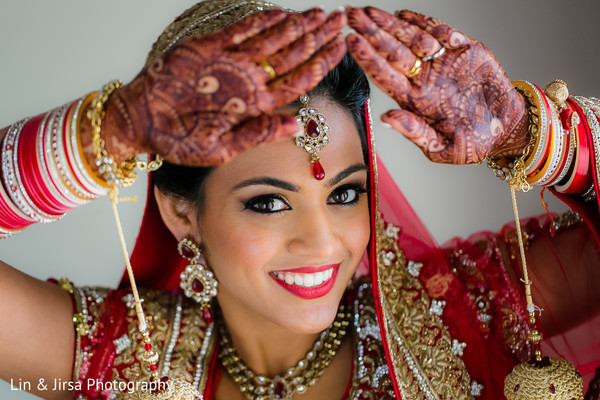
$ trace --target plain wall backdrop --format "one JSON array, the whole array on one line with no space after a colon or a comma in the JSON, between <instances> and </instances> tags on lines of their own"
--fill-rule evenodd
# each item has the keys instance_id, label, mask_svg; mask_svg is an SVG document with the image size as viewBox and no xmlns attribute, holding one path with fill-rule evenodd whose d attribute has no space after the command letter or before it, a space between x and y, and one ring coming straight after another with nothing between
<instances>
[{"instance_id":1,"label":"plain wall backdrop","mask_svg":"<svg viewBox=\"0 0 600 400\"><path fill-rule=\"evenodd\" d=\"M108 81L116 78L128 83L143 66L147 51L165 26L176 16L195 2L184 0L106 0L102 1L32 0L4 1L0 5L0 126L6 126L19 119L46 111L99 88ZM565 79L573 95L600 96L600 57L598 52L600 3L594 0L572 2L556 0L514 0L492 1L460 0L346 1L351 5L371 5L390 11L406 8L438 17L488 46L513 80L526 79L542 86L556 78ZM439 242L443 242L454 236L466 236L478 230L497 230L513 217L508 188L484 166L449 166L430 163L418 149L399 134L379 124L379 115L395 104L375 89L373 105L377 146L381 157L405 194ZM73 211L56 224L33 226L9 239L0 241L0 256L2 260L40 279L67 276L77 284L115 286L124 268L108 199L100 199L94 203ZM120 209L129 247L133 245L142 213L146 188L145 179L141 179L123 195L138 195L138 203L122 203ZM536 191L518 195L521 217L544 213ZM307 1L282 0L278 4L297 9L323 4L328 11L345 4L335 0ZM0 399L33 399L31 395L11 390L8 384L0 381ZM553 211L565 211L565 207L549 193L545 196ZM1 325L0 329L10 329L10 325Z\"/></svg>"}]
</instances>

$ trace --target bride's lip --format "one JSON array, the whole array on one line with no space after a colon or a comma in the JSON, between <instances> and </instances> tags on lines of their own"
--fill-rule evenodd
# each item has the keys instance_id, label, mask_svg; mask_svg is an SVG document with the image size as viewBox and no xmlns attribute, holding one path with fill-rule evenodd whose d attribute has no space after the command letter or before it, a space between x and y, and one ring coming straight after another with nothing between
<instances>
[{"instance_id":1,"label":"bride's lip","mask_svg":"<svg viewBox=\"0 0 600 400\"><path fill-rule=\"evenodd\" d=\"M325 296L329 293L334 286L339 268L339 264L332 264L327 266L317 267L305 267L289 270L273 272L269 274L279 285L292 294L303 299L313 299ZM323 280L319 284L318 280Z\"/></svg>"}]
</instances>

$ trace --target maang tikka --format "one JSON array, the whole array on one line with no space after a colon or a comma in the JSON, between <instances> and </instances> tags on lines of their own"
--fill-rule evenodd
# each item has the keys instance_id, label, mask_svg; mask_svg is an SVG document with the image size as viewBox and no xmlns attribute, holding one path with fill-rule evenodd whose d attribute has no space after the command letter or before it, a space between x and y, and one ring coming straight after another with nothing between
<instances>
[{"instance_id":1,"label":"maang tikka","mask_svg":"<svg viewBox=\"0 0 600 400\"><path fill-rule=\"evenodd\" d=\"M218 282L215 278L213 272L200 262L201 255L201 251L198 245L187 236L178 242L178 247L179 254L190 262L180 275L180 286L186 296L201 304L203 308L209 307L211 299L217 295L217 290Z\"/></svg>"},{"instance_id":2,"label":"maang tikka","mask_svg":"<svg viewBox=\"0 0 600 400\"><path fill-rule=\"evenodd\" d=\"M314 108L308 107L309 96L306 94L302 94L299 99L304 105L299 111L296 117L297 122L304 127L304 135L295 138L297 147L301 147L311 155L312 171L314 178L321 181L325 176L325 172L317 153L320 152L329 141L330 128L325 122L325 117Z\"/></svg>"}]
</instances>

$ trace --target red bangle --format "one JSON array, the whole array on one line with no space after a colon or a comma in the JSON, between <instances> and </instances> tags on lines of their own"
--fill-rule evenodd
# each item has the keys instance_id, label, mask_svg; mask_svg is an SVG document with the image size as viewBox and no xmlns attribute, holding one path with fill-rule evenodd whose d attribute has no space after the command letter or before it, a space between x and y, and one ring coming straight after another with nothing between
<instances>
[{"instance_id":1,"label":"red bangle","mask_svg":"<svg viewBox=\"0 0 600 400\"><path fill-rule=\"evenodd\" d=\"M573 173L571 173L566 182L555 186L556 192L567 194L580 194L585 192L590 186L592 181L592 177L589 173L590 165L590 145L589 140L590 136L589 126L586 118L579 106L570 98L566 100L569 105L577 114L580 120L577 126L577 134L578 144L577 151Z\"/></svg>"},{"instance_id":2,"label":"red bangle","mask_svg":"<svg viewBox=\"0 0 600 400\"><path fill-rule=\"evenodd\" d=\"M37 142L38 137L42 136L45 130L52 127L47 127L47 124L52 123L51 112L44 115L39 115L31 119L24 125L19 139L17 159L20 171L21 179L26 192L37 207L45 213L52 215L60 215L67 211L64 206L57 199L60 195L55 187L50 183L44 182L41 171L47 167L40 164L37 153L42 150L38 149Z\"/></svg>"},{"instance_id":3,"label":"red bangle","mask_svg":"<svg viewBox=\"0 0 600 400\"><path fill-rule=\"evenodd\" d=\"M9 232L14 232L22 229L36 222L28 217L15 206L6 192L4 186L0 182L0 231L5 230Z\"/></svg>"}]
</instances>

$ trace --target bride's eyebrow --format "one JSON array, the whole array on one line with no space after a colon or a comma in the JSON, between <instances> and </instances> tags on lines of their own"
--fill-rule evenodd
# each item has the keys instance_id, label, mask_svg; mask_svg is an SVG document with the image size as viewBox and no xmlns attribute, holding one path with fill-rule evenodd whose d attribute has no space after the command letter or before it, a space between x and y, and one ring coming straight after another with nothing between
<instances>
[{"instance_id":1,"label":"bride's eyebrow","mask_svg":"<svg viewBox=\"0 0 600 400\"><path fill-rule=\"evenodd\" d=\"M285 190L294 192L298 192L300 190L299 186L295 185L291 183L280 179L269 177L255 177L243 181L235 185L232 189L232 191L238 190L245 187L256 185L262 185L271 186Z\"/></svg>"},{"instance_id":2,"label":"bride's eyebrow","mask_svg":"<svg viewBox=\"0 0 600 400\"><path fill-rule=\"evenodd\" d=\"M281 189L294 192L300 192L300 187L284 180L266 176L247 179L233 186L232 191L238 190L245 187L257 185L270 186ZM367 167L363 164L354 164L341 171L331 179L327 181L326 185L330 187L335 185L354 173L367 170Z\"/></svg>"},{"instance_id":3,"label":"bride's eyebrow","mask_svg":"<svg viewBox=\"0 0 600 400\"><path fill-rule=\"evenodd\" d=\"M360 171L364 171L368 170L365 164L358 163L360 164L355 164L348 167L340 172L328 181L327 180L326 186L331 187L337 184L349 176L355 173Z\"/></svg>"}]
</instances>

